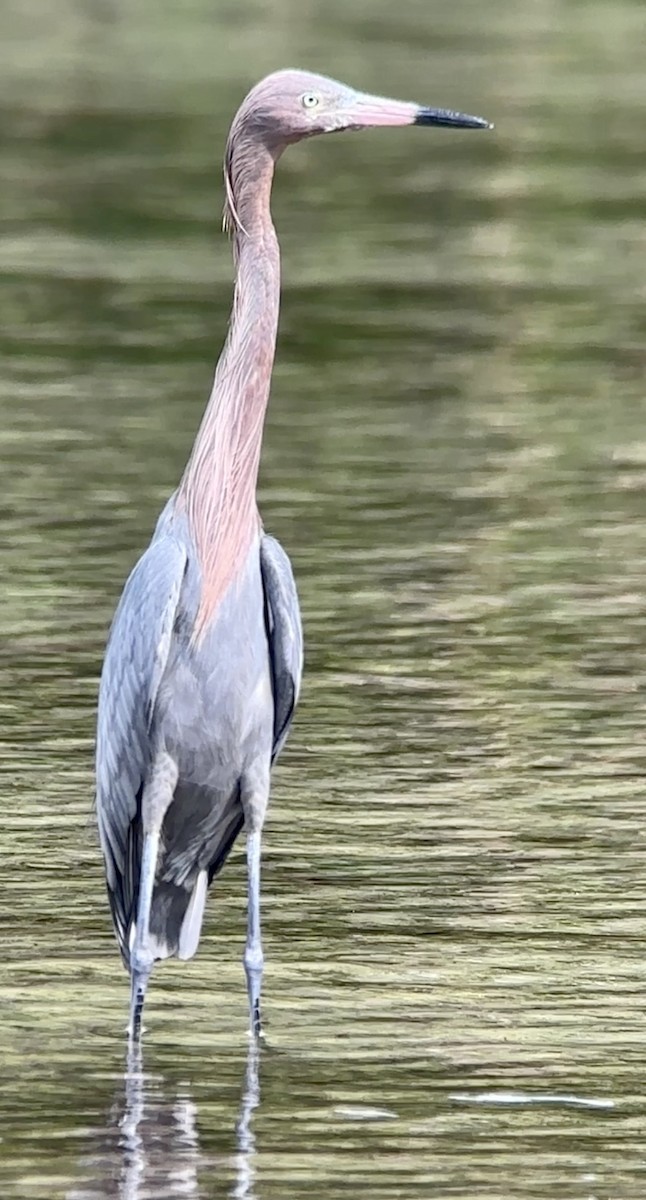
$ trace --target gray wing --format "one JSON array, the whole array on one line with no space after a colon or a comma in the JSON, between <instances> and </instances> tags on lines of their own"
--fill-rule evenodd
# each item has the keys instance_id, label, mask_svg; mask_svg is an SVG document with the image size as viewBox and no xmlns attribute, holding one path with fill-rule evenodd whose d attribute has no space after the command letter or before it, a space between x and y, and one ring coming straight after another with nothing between
<instances>
[{"instance_id":1,"label":"gray wing","mask_svg":"<svg viewBox=\"0 0 646 1200\"><path fill-rule=\"evenodd\" d=\"M186 549L166 531L155 539L137 563L127 581L114 618L107 645L99 692L96 754L97 816L112 915L123 957L127 961L129 928L137 902L141 834L138 817L142 789L151 760L150 728L157 692L168 658L174 622L187 559Z\"/></svg>"},{"instance_id":2,"label":"gray wing","mask_svg":"<svg viewBox=\"0 0 646 1200\"><path fill-rule=\"evenodd\" d=\"M272 763L282 749L288 734L299 693L303 666L303 640L298 597L289 558L276 539L264 533L260 547L260 559L266 611L266 624L269 647L274 701L274 733Z\"/></svg>"}]
</instances>

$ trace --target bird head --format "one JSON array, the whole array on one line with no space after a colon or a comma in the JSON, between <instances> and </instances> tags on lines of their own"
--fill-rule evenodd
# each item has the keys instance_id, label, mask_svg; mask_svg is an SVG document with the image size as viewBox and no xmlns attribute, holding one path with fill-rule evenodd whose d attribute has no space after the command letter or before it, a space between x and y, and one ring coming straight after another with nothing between
<instances>
[{"instance_id":1,"label":"bird head","mask_svg":"<svg viewBox=\"0 0 646 1200\"><path fill-rule=\"evenodd\" d=\"M457 112L389 99L360 92L327 77L298 70L282 70L269 75L253 88L241 106L236 122L249 133L253 132L277 156L287 145L318 134L382 126L433 125L460 128L490 128L489 122L481 118Z\"/></svg>"}]
</instances>

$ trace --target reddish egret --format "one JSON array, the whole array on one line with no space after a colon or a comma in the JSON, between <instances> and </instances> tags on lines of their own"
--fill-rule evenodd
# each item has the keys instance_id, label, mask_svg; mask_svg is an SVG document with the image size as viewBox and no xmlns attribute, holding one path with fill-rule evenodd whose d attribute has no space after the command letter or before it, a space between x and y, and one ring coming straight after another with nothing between
<instances>
[{"instance_id":1,"label":"reddish egret","mask_svg":"<svg viewBox=\"0 0 646 1200\"><path fill-rule=\"evenodd\" d=\"M100 684L96 758L98 822L113 922L123 961L131 976L130 1039L138 1042L147 985L154 962L169 956L190 959L198 946L208 888L224 864L243 825L246 833L248 888L247 940L244 955L252 1034L260 1034L260 999L263 964L260 916L261 834L269 798L270 770L287 737L299 691L302 667L302 637L298 599L289 559L277 541L264 532L256 504L257 473L275 349L280 294L279 248L269 209L274 166L287 145L316 134L378 126L416 125L488 128L481 118L360 93L331 79L292 69L273 73L252 89L236 114L227 143L225 161L225 224L234 239L235 291L228 337L216 370L211 395L182 480L160 515L152 540L127 580L110 632Z\"/></svg>"}]
</instances>

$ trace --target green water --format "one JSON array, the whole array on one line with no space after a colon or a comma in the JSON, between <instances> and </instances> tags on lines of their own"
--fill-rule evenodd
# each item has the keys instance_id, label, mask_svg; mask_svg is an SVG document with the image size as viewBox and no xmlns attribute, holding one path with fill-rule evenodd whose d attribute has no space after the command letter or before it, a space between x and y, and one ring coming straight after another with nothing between
<instances>
[{"instance_id":1,"label":"green water","mask_svg":"<svg viewBox=\"0 0 646 1200\"><path fill-rule=\"evenodd\" d=\"M346 1200L641 1200L646 1193L644 723L646 624L643 5L629 0L327 3L31 0L5 8L0 55L0 328L2 828L0 832L0 1194L4 1200L174 1200L178 1197ZM267 1048L247 1072L243 854L237 848L212 897L199 956L158 969L149 998L143 1087L123 1081L127 984L110 931L91 807L94 706L105 634L120 589L187 457L225 330L232 280L228 247L219 234L221 153L229 120L249 83L280 65L311 66L370 90L481 113L497 124L490 135L397 129L309 143L290 151L279 168L273 209L283 248L284 289L279 352L264 451L260 499L266 523L290 551L299 582L307 641L307 671L297 722L275 777L264 864Z\"/></svg>"}]
</instances>

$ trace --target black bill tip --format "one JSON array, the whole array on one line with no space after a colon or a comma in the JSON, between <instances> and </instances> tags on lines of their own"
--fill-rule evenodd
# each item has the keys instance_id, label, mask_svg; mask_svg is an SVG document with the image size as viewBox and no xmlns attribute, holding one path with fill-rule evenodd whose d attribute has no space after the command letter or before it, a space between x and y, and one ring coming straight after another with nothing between
<instances>
[{"instance_id":1,"label":"black bill tip","mask_svg":"<svg viewBox=\"0 0 646 1200\"><path fill-rule=\"evenodd\" d=\"M479 129L492 129L494 125L483 118L449 110L425 107L420 107L413 123L419 125Z\"/></svg>"}]
</instances>

